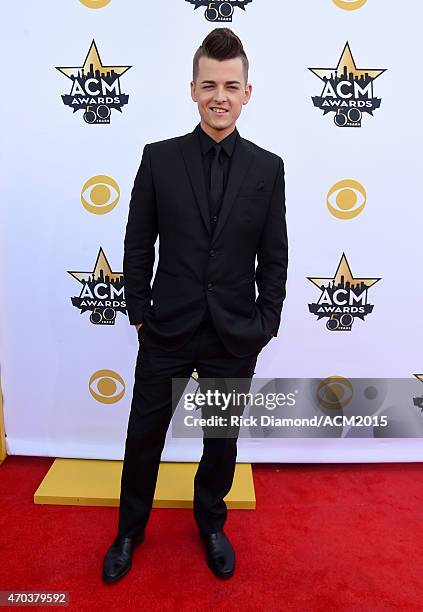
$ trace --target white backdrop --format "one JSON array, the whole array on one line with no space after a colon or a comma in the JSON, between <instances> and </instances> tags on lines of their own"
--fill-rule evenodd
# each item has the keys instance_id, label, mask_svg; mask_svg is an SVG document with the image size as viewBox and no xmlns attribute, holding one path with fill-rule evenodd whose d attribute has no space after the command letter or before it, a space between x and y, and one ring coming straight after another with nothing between
<instances>
[{"instance_id":1,"label":"white backdrop","mask_svg":"<svg viewBox=\"0 0 423 612\"><path fill-rule=\"evenodd\" d=\"M113 272L122 272L123 240L130 194L144 144L192 131L198 121L197 109L189 94L193 54L206 34L217 25L228 25L241 37L250 60L253 95L237 123L241 135L280 155L285 161L287 216L290 252L287 292L279 334L260 354L255 375L263 377L409 377L423 370L421 310L421 243L423 214L420 195L422 134L419 109L422 91L418 45L423 10L419 1L370 0L357 10L343 10L331 0L252 0L243 11L235 7L232 23L213 24L204 18L204 10L182 0L112 0L102 8L90 8L79 0L43 0L24 3L1 3L5 26L0 44L7 68L3 71L1 173L2 177L1 270L1 370L8 454L122 459L139 340L126 315L118 312L114 325L96 325L70 301L81 293L82 284L68 272L92 272L101 246ZM423 459L421 439L298 439L239 440L239 461L386 461ZM313 107L312 96L321 96L323 82L307 68L336 68L347 40L358 68L387 70L374 81L374 95L383 101L373 116L365 114L360 128L336 128L332 115ZM90 125L63 103L61 96L70 93L72 82L57 67L81 67L94 38L104 66L132 66L120 78L121 91L130 97L120 112L112 109L110 125ZM355 278L381 278L367 293L374 310L362 320L356 318L351 331L333 332L307 308L321 293L308 277L332 277L344 252ZM325 199L331 187L341 179L354 179L364 186L367 198L363 212L350 219L339 219L329 212ZM120 190L119 202L106 214L95 214L81 204L83 183L97 174L114 178ZM201 440L175 440L168 436L163 460L198 460L201 449ZM101 399L88 389L91 376L108 369L99 387ZM115 383L121 399L107 403Z\"/></svg>"}]
</instances>

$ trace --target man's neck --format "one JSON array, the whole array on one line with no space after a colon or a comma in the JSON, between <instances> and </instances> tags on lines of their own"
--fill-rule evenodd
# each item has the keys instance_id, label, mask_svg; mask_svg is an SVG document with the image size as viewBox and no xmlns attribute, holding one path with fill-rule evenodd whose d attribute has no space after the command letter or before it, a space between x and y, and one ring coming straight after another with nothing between
<instances>
[{"instance_id":1,"label":"man's neck","mask_svg":"<svg viewBox=\"0 0 423 612\"><path fill-rule=\"evenodd\" d=\"M204 132L208 134L211 138L217 142L220 142L234 131L237 126L234 124L226 129L222 130L216 130L207 125L201 120L200 125Z\"/></svg>"}]
</instances>

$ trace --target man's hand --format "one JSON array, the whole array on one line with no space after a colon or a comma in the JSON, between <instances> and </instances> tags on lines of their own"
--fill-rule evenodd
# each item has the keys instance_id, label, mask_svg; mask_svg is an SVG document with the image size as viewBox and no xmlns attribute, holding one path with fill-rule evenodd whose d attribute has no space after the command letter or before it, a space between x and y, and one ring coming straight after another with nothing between
<instances>
[{"instance_id":1,"label":"man's hand","mask_svg":"<svg viewBox=\"0 0 423 612\"><path fill-rule=\"evenodd\" d=\"M135 325L137 332L137 334L140 328L143 324L141 323L137 324L135 324Z\"/></svg>"}]
</instances>

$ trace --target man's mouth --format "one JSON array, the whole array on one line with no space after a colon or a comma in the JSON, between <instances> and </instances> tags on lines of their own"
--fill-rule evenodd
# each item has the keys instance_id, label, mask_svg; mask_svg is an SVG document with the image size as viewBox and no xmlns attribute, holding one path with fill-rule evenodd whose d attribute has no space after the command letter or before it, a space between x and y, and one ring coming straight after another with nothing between
<instances>
[{"instance_id":1,"label":"man's mouth","mask_svg":"<svg viewBox=\"0 0 423 612\"><path fill-rule=\"evenodd\" d=\"M210 107L210 110L215 113L221 115L222 115L228 112L228 110L220 107Z\"/></svg>"}]
</instances>

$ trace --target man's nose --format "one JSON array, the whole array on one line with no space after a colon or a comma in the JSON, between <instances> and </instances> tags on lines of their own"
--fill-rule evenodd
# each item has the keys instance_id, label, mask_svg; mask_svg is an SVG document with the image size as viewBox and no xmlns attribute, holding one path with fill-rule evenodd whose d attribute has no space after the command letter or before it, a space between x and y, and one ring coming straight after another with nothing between
<instances>
[{"instance_id":1,"label":"man's nose","mask_svg":"<svg viewBox=\"0 0 423 612\"><path fill-rule=\"evenodd\" d=\"M215 97L215 102L218 103L224 103L227 99L227 95L224 89L223 88L219 88L216 90Z\"/></svg>"}]
</instances>

